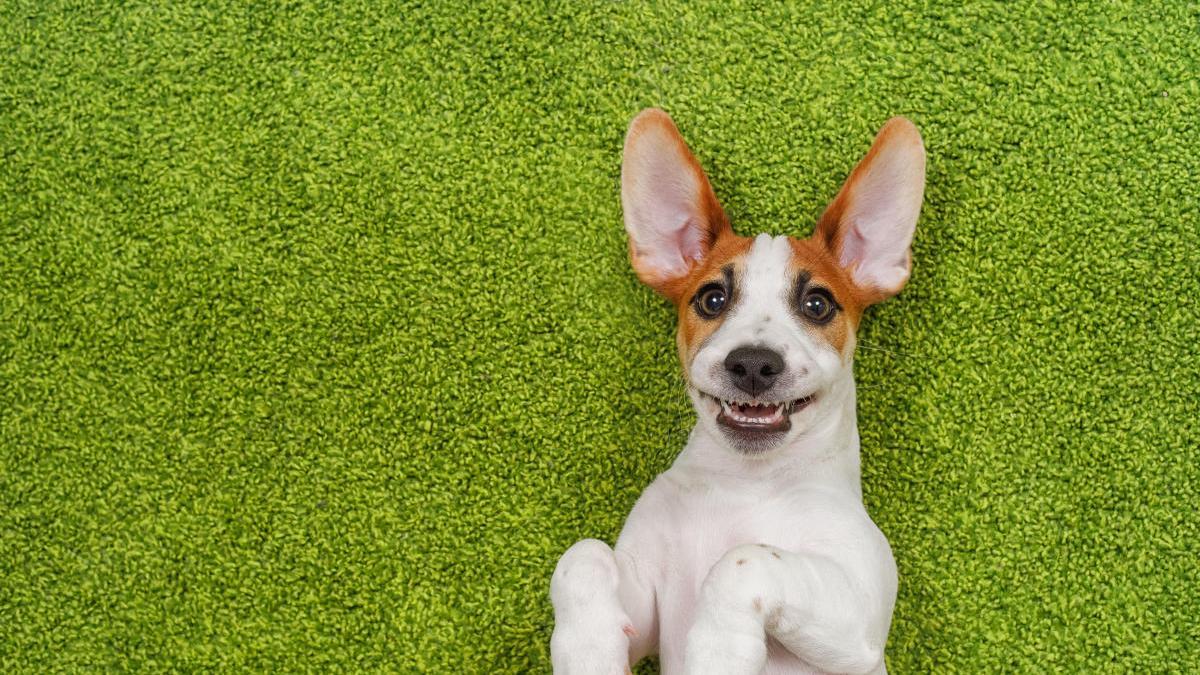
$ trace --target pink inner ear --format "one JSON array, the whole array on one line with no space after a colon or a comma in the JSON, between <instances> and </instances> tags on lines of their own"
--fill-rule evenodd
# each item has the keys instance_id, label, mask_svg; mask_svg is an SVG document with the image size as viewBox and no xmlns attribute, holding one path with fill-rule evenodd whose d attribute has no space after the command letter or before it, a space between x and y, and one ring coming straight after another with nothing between
<instances>
[{"instance_id":1,"label":"pink inner ear","mask_svg":"<svg viewBox=\"0 0 1200 675\"><path fill-rule=\"evenodd\" d=\"M695 218L677 212L672 214L655 214L650 216L657 222L663 224L657 229L642 233L638 240L637 249L643 263L656 270L659 275L666 277L682 276L688 272L693 261L701 259L704 251L702 231L697 225Z\"/></svg>"},{"instance_id":2,"label":"pink inner ear","mask_svg":"<svg viewBox=\"0 0 1200 675\"><path fill-rule=\"evenodd\" d=\"M844 233L841 250L840 261L843 267L853 269L855 264L863 260L866 254L866 242L857 225L853 225Z\"/></svg>"},{"instance_id":3,"label":"pink inner ear","mask_svg":"<svg viewBox=\"0 0 1200 675\"><path fill-rule=\"evenodd\" d=\"M671 278L687 274L692 262L703 257L705 244L702 217L698 210L697 197L699 187L694 176L689 175L686 164L666 153L652 155L640 168L640 174L630 184L626 195L627 225L642 263L655 271L656 276Z\"/></svg>"},{"instance_id":4,"label":"pink inner ear","mask_svg":"<svg viewBox=\"0 0 1200 675\"><path fill-rule=\"evenodd\" d=\"M666 283L686 276L696 261L701 260L707 253L713 226L725 226L723 216L702 170L667 115L660 110L650 109L638 115L631 124L627 134L622 167L622 201L626 231L630 238L633 265L640 278L661 291Z\"/></svg>"},{"instance_id":5,"label":"pink inner ear","mask_svg":"<svg viewBox=\"0 0 1200 675\"><path fill-rule=\"evenodd\" d=\"M881 292L883 296L893 295L901 289L908 278L911 264L910 245L923 198L925 165L924 151L917 128L902 118L893 118L881 129L872 148L851 174L828 213L835 214L836 220L823 221L827 240L837 241L839 262L851 273L853 282L860 287Z\"/></svg>"},{"instance_id":6,"label":"pink inner ear","mask_svg":"<svg viewBox=\"0 0 1200 675\"><path fill-rule=\"evenodd\" d=\"M692 262L700 260L704 254L703 229L695 216L686 219L675 232L675 244L685 265L689 267Z\"/></svg>"},{"instance_id":7,"label":"pink inner ear","mask_svg":"<svg viewBox=\"0 0 1200 675\"><path fill-rule=\"evenodd\" d=\"M851 270L854 281L859 285L889 291L897 291L905 282L909 274L909 235L887 223L868 225L866 230L875 236L868 236L859 222L852 222L843 237L840 259L843 266Z\"/></svg>"},{"instance_id":8,"label":"pink inner ear","mask_svg":"<svg viewBox=\"0 0 1200 675\"><path fill-rule=\"evenodd\" d=\"M923 184L919 184L913 189L912 181L906 180L904 161L897 161L892 153L881 155L854 190L854 199L844 217L845 228L840 255L841 263L851 271L856 284L895 293L903 286L909 274L910 244L920 203Z\"/></svg>"}]
</instances>

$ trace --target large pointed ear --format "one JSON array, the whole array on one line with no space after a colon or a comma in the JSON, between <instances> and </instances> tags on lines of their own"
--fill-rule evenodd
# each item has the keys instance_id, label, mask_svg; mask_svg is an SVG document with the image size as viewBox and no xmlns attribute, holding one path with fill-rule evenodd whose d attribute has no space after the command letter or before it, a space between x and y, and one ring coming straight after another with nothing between
<instances>
[{"instance_id":1,"label":"large pointed ear","mask_svg":"<svg viewBox=\"0 0 1200 675\"><path fill-rule=\"evenodd\" d=\"M881 129L868 152L851 173L839 193L823 214L817 226L815 237L821 239L849 273L852 281L867 303L879 302L898 293L907 281L911 267L910 245L923 199L925 171L925 153L920 135L916 127L905 118L897 117L888 121Z\"/></svg>"},{"instance_id":2,"label":"large pointed ear","mask_svg":"<svg viewBox=\"0 0 1200 675\"><path fill-rule=\"evenodd\" d=\"M676 299L676 282L686 277L694 264L705 256L721 233L730 229L728 221L703 171L668 114L658 109L646 109L633 119L626 134L622 170L622 199L625 227L629 237L632 266L641 280L669 298Z\"/></svg>"}]
</instances>

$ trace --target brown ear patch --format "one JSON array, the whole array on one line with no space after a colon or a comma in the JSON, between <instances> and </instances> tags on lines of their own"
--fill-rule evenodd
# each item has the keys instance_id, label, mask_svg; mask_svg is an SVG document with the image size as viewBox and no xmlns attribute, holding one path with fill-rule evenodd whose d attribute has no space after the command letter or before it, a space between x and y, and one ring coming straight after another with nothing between
<instances>
[{"instance_id":1,"label":"brown ear patch","mask_svg":"<svg viewBox=\"0 0 1200 675\"><path fill-rule=\"evenodd\" d=\"M728 312L711 319L700 317L692 306L692 300L699 289L711 282L723 280L723 269L731 265L735 267L750 249L753 239L736 235L726 229L716 240L709 254L700 264L696 265L688 276L672 284L672 297L676 305L679 318L677 336L677 343L681 361L686 371L699 348L720 326ZM729 303L736 303L738 290L735 282L732 297L728 298Z\"/></svg>"},{"instance_id":2,"label":"brown ear patch","mask_svg":"<svg viewBox=\"0 0 1200 675\"><path fill-rule=\"evenodd\" d=\"M910 245L924 193L925 155L919 131L908 119L897 117L889 120L880 130L867 153L853 169L836 196L819 218L812 238L822 243L842 267L849 269L848 281L857 280L860 298L867 304L874 304L897 294L907 280L911 267Z\"/></svg>"},{"instance_id":3,"label":"brown ear patch","mask_svg":"<svg viewBox=\"0 0 1200 675\"><path fill-rule=\"evenodd\" d=\"M690 150L670 116L660 109L651 108L643 111L632 121L627 132L622 163L622 201L632 265L640 280L675 302L679 285L695 272L695 261L707 257L720 237L732 233L729 222L699 162Z\"/></svg>"},{"instance_id":4,"label":"brown ear patch","mask_svg":"<svg viewBox=\"0 0 1200 675\"><path fill-rule=\"evenodd\" d=\"M856 331L864 308L869 304L869 300L858 287L851 283L847 273L838 263L836 259L823 242L815 238L799 240L791 238L792 255L790 263L793 276L803 273L810 275L808 286L818 286L827 289L841 308L828 323L821 325L806 324L813 334L822 337L844 358L851 355L846 351Z\"/></svg>"}]
</instances>

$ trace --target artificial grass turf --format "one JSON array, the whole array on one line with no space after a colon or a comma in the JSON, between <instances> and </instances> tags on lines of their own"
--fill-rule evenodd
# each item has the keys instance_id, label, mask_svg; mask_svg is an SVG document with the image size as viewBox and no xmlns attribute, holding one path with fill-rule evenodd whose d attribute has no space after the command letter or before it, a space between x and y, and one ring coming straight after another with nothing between
<instances>
[{"instance_id":1,"label":"artificial grass turf","mask_svg":"<svg viewBox=\"0 0 1200 675\"><path fill-rule=\"evenodd\" d=\"M1197 482L1200 115L1195 4L863 4L370 4L303 1L272 6L226 2L135 4L13 2L0 6L0 665L7 671L220 669L523 672L548 670L548 579L558 554L579 537L614 538L635 497L681 448L691 420L672 346L673 313L628 270L618 200L619 149L626 121L644 105L668 108L701 158L738 231L804 234L888 115L907 114L923 129L929 155L928 188L908 290L867 315L857 362L866 505L895 549L902 581L887 656L892 672L1198 671L1200 664Z\"/></svg>"}]
</instances>

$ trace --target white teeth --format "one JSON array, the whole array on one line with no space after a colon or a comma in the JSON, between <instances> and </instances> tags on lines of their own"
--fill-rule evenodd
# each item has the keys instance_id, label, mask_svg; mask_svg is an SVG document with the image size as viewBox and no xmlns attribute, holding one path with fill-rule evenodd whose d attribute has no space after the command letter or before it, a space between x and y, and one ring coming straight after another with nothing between
<instances>
[{"instance_id":1,"label":"white teeth","mask_svg":"<svg viewBox=\"0 0 1200 675\"><path fill-rule=\"evenodd\" d=\"M740 414L737 410L735 406L746 404L735 401L726 401L722 400L721 405L725 415L730 418L740 423L749 424L764 425L764 426L776 423L783 419L787 406L784 404L750 404L753 405L772 405L776 407L769 417L752 417Z\"/></svg>"},{"instance_id":2,"label":"white teeth","mask_svg":"<svg viewBox=\"0 0 1200 675\"><path fill-rule=\"evenodd\" d=\"M794 413L798 408L808 404L811 400L812 396L780 402L763 402L756 399L747 400L729 399L719 399L710 395L712 399L717 400L725 416L740 423L755 425L768 425L773 424ZM737 408L741 406L770 406L774 409L769 417L758 416L752 417L741 414Z\"/></svg>"}]
</instances>

